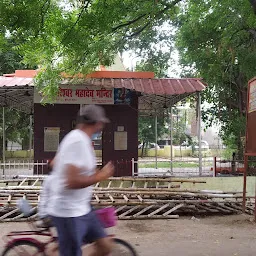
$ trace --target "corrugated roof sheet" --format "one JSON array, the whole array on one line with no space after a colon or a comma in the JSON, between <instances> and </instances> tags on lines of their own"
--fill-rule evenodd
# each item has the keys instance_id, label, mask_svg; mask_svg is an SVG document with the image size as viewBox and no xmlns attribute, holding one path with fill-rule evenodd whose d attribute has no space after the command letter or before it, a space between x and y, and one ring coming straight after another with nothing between
<instances>
[{"instance_id":1,"label":"corrugated roof sheet","mask_svg":"<svg viewBox=\"0 0 256 256\"><path fill-rule=\"evenodd\" d=\"M100 86L106 87L117 88L125 88L137 91L143 93L147 94L166 95L170 95L191 94L205 89L205 86L200 79L189 78L179 79L170 78L162 79L146 79L130 78L126 79L108 78L102 78L100 79L96 78L87 79L81 80L81 84ZM69 84L73 82L70 80L64 80L62 84Z\"/></svg>"},{"instance_id":2,"label":"corrugated roof sheet","mask_svg":"<svg viewBox=\"0 0 256 256\"><path fill-rule=\"evenodd\" d=\"M0 87L5 87L3 86L9 87L18 86L33 85L33 78L19 77L10 77L0 76Z\"/></svg>"},{"instance_id":3,"label":"corrugated roof sheet","mask_svg":"<svg viewBox=\"0 0 256 256\"><path fill-rule=\"evenodd\" d=\"M86 78L88 79L74 80L66 79L62 81L62 84L67 84L77 83L75 84L90 86L88 85L102 86L108 88L125 88L137 91L142 93L142 97L139 97L139 112L147 114L151 111L155 111L157 109L160 113L164 105L173 105L191 94L201 91L206 87L200 79L185 78L181 79L165 78L167 79L131 78L122 79L118 78ZM0 103L4 102L16 108L29 113L33 105L33 78L19 77L10 77L0 76ZM23 93L25 89L26 94Z\"/></svg>"},{"instance_id":4,"label":"corrugated roof sheet","mask_svg":"<svg viewBox=\"0 0 256 256\"><path fill-rule=\"evenodd\" d=\"M116 88L125 88L137 91L143 93L147 94L166 95L176 95L188 93L193 93L198 91L202 91L206 86L198 79L187 78L185 79L175 79L171 78L161 79L123 79L105 78L99 79L93 78L91 79L85 79L80 82L83 84ZM9 87L18 86L33 85L33 78L15 77L8 77L0 76L0 87ZM73 80L64 80L62 84L71 84Z\"/></svg>"}]
</instances>

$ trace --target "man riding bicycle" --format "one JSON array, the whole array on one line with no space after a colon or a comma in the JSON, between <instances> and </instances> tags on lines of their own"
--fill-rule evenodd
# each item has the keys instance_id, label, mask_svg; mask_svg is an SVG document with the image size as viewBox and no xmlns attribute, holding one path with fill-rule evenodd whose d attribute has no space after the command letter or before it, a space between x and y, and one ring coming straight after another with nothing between
<instances>
[{"instance_id":1,"label":"man riding bicycle","mask_svg":"<svg viewBox=\"0 0 256 256\"><path fill-rule=\"evenodd\" d=\"M107 179L113 175L114 171L114 167L111 162L107 163L101 170L96 170L96 157L92 145L91 138L102 131L105 125L110 121L106 118L104 108L94 105L88 105L81 108L77 117L77 124L76 129L67 134L60 144L59 148L54 160L51 185L51 197L49 205L48 212L51 216L54 225L57 229L60 254L62 256L82 256L81 247L85 238L88 242L95 241L95 246L96 250L95 255L100 256L108 255L111 250L111 241L107 236L100 222L91 208L90 203L93 189L92 185L99 182Z\"/></svg>"}]
</instances>

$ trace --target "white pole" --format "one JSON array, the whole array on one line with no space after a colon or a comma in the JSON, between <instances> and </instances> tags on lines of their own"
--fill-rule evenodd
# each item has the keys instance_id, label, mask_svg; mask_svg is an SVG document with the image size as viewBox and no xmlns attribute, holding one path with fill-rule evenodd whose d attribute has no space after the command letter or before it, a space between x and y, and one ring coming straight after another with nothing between
<instances>
[{"instance_id":1,"label":"white pole","mask_svg":"<svg viewBox=\"0 0 256 256\"><path fill-rule=\"evenodd\" d=\"M5 155L6 148L5 145L6 138L5 129L5 107L2 108L2 113L3 117L2 118L3 122L2 126L3 132L2 131L3 135L2 133L3 141L2 141L3 143L3 150L2 154L3 162L3 175L5 175L5 160L6 162Z\"/></svg>"},{"instance_id":2,"label":"white pole","mask_svg":"<svg viewBox=\"0 0 256 256\"><path fill-rule=\"evenodd\" d=\"M158 153L157 144L158 135L157 126L158 121L157 120L157 113L155 116L155 161L156 169L158 169L158 162L157 164L158 160L157 153Z\"/></svg>"},{"instance_id":3,"label":"white pole","mask_svg":"<svg viewBox=\"0 0 256 256\"><path fill-rule=\"evenodd\" d=\"M169 124L170 136L170 168L172 174L173 172L173 119L172 121L173 114L173 110L171 105L170 110L169 122L170 126Z\"/></svg>"},{"instance_id":4,"label":"white pole","mask_svg":"<svg viewBox=\"0 0 256 256\"><path fill-rule=\"evenodd\" d=\"M32 141L33 129L32 125L33 123L33 119L32 121L33 116L34 115L30 114L30 123L29 128L30 126L29 142L29 152L30 150L29 157L29 162L31 162L32 154Z\"/></svg>"},{"instance_id":5,"label":"white pole","mask_svg":"<svg viewBox=\"0 0 256 256\"><path fill-rule=\"evenodd\" d=\"M134 171L135 173L134 169L135 171L134 164L134 158L132 158L132 177L134 177Z\"/></svg>"},{"instance_id":6,"label":"white pole","mask_svg":"<svg viewBox=\"0 0 256 256\"><path fill-rule=\"evenodd\" d=\"M198 113L198 135L199 151L199 176L202 176L202 153L201 136L201 97L200 92L196 93L198 94L198 111L197 109Z\"/></svg>"}]
</instances>

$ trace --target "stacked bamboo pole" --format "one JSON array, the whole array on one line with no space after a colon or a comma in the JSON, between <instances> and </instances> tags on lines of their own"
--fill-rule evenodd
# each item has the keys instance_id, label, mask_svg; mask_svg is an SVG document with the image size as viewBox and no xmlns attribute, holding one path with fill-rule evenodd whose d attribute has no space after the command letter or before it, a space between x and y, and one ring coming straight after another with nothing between
<instances>
[{"instance_id":1,"label":"stacked bamboo pole","mask_svg":"<svg viewBox=\"0 0 256 256\"><path fill-rule=\"evenodd\" d=\"M107 181L96 184L93 191L92 205L96 208L114 206L119 219L156 219L163 218L175 219L182 215L201 215L224 214L236 214L242 212L242 192L231 191L227 192L216 190L208 190L186 189L182 188L182 183L204 183L206 181L190 179L166 178L141 178L124 177L120 178L112 178ZM40 193L43 180L44 177L28 177L23 179L7 180L0 180L0 221L7 221L23 219L23 215L18 210L16 206L17 199L26 198L32 206L36 208L40 199ZM248 202L247 213L253 212L254 199L248 197Z\"/></svg>"}]
</instances>

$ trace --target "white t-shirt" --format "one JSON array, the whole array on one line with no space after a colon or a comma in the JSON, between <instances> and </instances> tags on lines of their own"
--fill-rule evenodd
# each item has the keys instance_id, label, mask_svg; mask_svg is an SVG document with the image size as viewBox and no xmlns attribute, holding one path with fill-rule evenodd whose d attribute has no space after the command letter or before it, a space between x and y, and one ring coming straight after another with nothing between
<instances>
[{"instance_id":1,"label":"white t-shirt","mask_svg":"<svg viewBox=\"0 0 256 256\"><path fill-rule=\"evenodd\" d=\"M40 218L44 218L48 216L49 215L48 210L50 202L51 190L52 175L50 175L46 177L43 183L42 188L40 195L40 199L38 207L38 213Z\"/></svg>"},{"instance_id":2,"label":"white t-shirt","mask_svg":"<svg viewBox=\"0 0 256 256\"><path fill-rule=\"evenodd\" d=\"M94 150L92 146L91 140L85 133L78 129L75 129L65 136L65 137L60 144L58 151L56 155L52 175L53 177L51 189L51 197L49 209L49 214L58 217L75 217L82 216L89 213L91 210L90 203L92 195L93 186L88 187L81 189L68 189L66 183L66 170L68 163L77 166L78 168L82 168L81 175L89 176L95 174L96 160Z\"/></svg>"}]
</instances>

